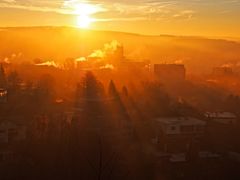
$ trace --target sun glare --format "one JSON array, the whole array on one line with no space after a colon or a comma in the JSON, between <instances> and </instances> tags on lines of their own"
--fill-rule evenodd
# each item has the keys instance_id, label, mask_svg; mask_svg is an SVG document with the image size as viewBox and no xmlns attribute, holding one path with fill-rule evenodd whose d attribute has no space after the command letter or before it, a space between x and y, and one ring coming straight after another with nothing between
<instances>
[{"instance_id":1,"label":"sun glare","mask_svg":"<svg viewBox=\"0 0 240 180\"><path fill-rule=\"evenodd\" d=\"M91 24L91 23L95 21L95 19L91 17L91 15L96 13L101 10L99 8L99 7L95 5L83 3L78 4L74 5L75 13L77 16L77 26L81 28L88 28Z\"/></svg>"},{"instance_id":2,"label":"sun glare","mask_svg":"<svg viewBox=\"0 0 240 180\"><path fill-rule=\"evenodd\" d=\"M91 25L90 24L95 20L90 17L91 16L85 15L79 15L77 18L77 23L78 27L83 28L87 28Z\"/></svg>"}]
</instances>

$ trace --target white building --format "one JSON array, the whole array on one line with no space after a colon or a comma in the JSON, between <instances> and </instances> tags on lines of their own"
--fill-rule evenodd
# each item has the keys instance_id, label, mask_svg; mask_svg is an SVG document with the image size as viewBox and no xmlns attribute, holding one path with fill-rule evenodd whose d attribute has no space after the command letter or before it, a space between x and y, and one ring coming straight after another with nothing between
<instances>
[{"instance_id":1,"label":"white building","mask_svg":"<svg viewBox=\"0 0 240 180\"><path fill-rule=\"evenodd\" d=\"M236 124L237 122L237 116L234 114L230 112L207 112L206 114L205 112L205 117L208 118L208 119L218 123L225 124Z\"/></svg>"},{"instance_id":2,"label":"white building","mask_svg":"<svg viewBox=\"0 0 240 180\"><path fill-rule=\"evenodd\" d=\"M198 134L203 134L205 130L206 122L203 121L195 118L181 117L173 117L171 118L159 118L156 120L158 124L159 123L161 131L166 135L181 135Z\"/></svg>"}]
</instances>

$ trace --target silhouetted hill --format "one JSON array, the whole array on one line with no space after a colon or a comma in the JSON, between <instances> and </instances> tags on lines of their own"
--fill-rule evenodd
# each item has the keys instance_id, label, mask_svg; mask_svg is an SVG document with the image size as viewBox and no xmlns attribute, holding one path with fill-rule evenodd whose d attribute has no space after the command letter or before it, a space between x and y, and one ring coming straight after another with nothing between
<instances>
[{"instance_id":1,"label":"silhouetted hill","mask_svg":"<svg viewBox=\"0 0 240 180\"><path fill-rule=\"evenodd\" d=\"M212 39L201 37L175 36L166 35L152 36L143 35L119 32L105 31L85 30L69 27L16 27L12 28L0 28L0 59L15 62L33 61L33 59L39 58L45 60L53 60L59 62L61 62L70 57L76 58L89 55L93 50L102 48L104 44L116 40L124 45L125 53L126 57L134 60L147 59L151 60L154 63L166 63L170 62L185 63L190 71L199 72L210 72L210 68L228 63L237 63L240 59L240 43L236 41L217 39Z\"/></svg>"}]
</instances>

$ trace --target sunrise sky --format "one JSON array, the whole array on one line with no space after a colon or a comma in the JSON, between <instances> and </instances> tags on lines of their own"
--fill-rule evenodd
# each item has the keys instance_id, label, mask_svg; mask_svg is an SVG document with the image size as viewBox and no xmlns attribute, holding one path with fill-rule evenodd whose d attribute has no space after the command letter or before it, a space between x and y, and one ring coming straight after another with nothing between
<instances>
[{"instance_id":1,"label":"sunrise sky","mask_svg":"<svg viewBox=\"0 0 240 180\"><path fill-rule=\"evenodd\" d=\"M101 30L121 31L144 34L155 35L163 34L184 35L218 36L227 37L240 37L240 0L154 0L91 0L87 1L77 0L0 0L0 27L19 26L73 26Z\"/></svg>"}]
</instances>

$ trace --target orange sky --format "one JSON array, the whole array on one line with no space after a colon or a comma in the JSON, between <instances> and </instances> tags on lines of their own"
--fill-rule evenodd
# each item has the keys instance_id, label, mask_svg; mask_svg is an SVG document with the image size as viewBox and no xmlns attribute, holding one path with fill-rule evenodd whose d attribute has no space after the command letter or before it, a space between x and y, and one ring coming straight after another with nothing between
<instances>
[{"instance_id":1,"label":"orange sky","mask_svg":"<svg viewBox=\"0 0 240 180\"><path fill-rule=\"evenodd\" d=\"M224 37L240 37L240 0L211 0L210 2L207 0L126 0L93 0L89 1L75 0L0 0L0 26L50 26L76 26L79 24L78 19L82 11L94 20L88 27L92 29L120 31L154 35L163 34L192 35ZM87 8L77 9L79 4L85 4ZM82 9L88 9L89 13Z\"/></svg>"}]
</instances>

